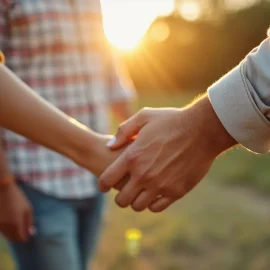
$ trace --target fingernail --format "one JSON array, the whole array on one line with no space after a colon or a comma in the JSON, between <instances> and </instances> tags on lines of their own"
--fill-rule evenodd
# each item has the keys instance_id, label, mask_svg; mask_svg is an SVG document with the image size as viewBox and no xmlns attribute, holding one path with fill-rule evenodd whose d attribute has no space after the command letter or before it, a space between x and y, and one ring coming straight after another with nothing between
<instances>
[{"instance_id":1,"label":"fingernail","mask_svg":"<svg viewBox=\"0 0 270 270\"><path fill-rule=\"evenodd\" d=\"M108 141L106 145L109 147L115 144L116 140L116 137L114 137L109 141Z\"/></svg>"}]
</instances>

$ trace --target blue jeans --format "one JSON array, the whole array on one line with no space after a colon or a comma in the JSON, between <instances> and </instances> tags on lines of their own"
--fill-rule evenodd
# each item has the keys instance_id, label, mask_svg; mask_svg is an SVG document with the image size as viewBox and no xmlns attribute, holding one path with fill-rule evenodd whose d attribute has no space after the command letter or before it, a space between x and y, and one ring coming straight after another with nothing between
<instances>
[{"instance_id":1,"label":"blue jeans","mask_svg":"<svg viewBox=\"0 0 270 270\"><path fill-rule=\"evenodd\" d=\"M100 194L93 198L80 200L60 200L43 194L35 190L24 184L20 186L32 204L34 215L36 230L36 235L30 239L27 243L11 243L11 247L18 265L18 270L86 270L88 263L93 256L95 250L102 218L104 202L104 196Z\"/></svg>"}]
</instances>

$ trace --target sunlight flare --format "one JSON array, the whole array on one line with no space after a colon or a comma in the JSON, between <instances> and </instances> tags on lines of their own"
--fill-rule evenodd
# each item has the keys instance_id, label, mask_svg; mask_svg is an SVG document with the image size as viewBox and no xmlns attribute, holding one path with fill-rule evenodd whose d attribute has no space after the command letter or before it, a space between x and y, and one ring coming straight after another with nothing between
<instances>
[{"instance_id":1,"label":"sunlight flare","mask_svg":"<svg viewBox=\"0 0 270 270\"><path fill-rule=\"evenodd\" d=\"M167 14L171 12L173 8L173 0L158 0L154 1L150 0L139 1L133 0L117 0L113 1L107 0L102 0L102 5L104 25L105 34L112 45L120 49L126 50L130 50L136 47L152 22L154 21L157 16Z\"/></svg>"}]
</instances>

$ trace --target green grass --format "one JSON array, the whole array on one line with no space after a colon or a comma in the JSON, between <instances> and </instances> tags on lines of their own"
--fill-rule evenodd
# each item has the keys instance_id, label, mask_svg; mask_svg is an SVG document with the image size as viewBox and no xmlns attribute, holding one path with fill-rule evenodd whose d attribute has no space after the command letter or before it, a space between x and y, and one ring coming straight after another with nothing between
<instances>
[{"instance_id":1,"label":"green grass","mask_svg":"<svg viewBox=\"0 0 270 270\"><path fill-rule=\"evenodd\" d=\"M209 178L189 195L181 201L177 203L164 213L155 215L148 212L137 214L129 210L118 209L114 204L110 202L107 216L104 233L96 264L96 270L142 269L147 270L189 269L204 270L270 270L270 229L269 225L270 219L270 201L265 199L261 201L252 195L214 185ZM129 258L124 234L126 230L133 227L139 228L143 233L141 253L136 259Z\"/></svg>"},{"instance_id":2,"label":"green grass","mask_svg":"<svg viewBox=\"0 0 270 270\"><path fill-rule=\"evenodd\" d=\"M215 163L210 173L211 178L215 181L225 185L229 185L245 187L266 196L270 194L270 154L260 155L256 155L247 151L247 150L238 148L232 151L221 156Z\"/></svg>"}]
</instances>

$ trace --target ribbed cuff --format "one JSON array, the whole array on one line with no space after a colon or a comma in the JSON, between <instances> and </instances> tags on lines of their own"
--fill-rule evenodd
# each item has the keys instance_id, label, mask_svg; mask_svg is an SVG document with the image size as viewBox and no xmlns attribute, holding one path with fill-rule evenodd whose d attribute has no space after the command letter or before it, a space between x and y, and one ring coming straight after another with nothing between
<instances>
[{"instance_id":1,"label":"ribbed cuff","mask_svg":"<svg viewBox=\"0 0 270 270\"><path fill-rule=\"evenodd\" d=\"M253 152L262 153L267 153L270 149L270 124L263 114L260 112L252 98L246 82L246 79L243 71L244 63L243 62L213 85L208 90L208 95L214 110L225 128L232 137L239 143Z\"/></svg>"}]
</instances>

